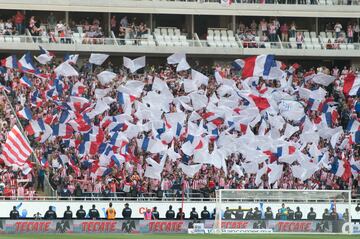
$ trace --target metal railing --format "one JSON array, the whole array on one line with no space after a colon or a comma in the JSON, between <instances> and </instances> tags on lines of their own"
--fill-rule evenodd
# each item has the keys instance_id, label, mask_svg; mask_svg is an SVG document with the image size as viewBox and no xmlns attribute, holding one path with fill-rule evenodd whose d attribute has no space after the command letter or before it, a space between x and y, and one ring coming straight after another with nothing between
<instances>
[{"instance_id":1,"label":"metal railing","mask_svg":"<svg viewBox=\"0 0 360 239\"><path fill-rule=\"evenodd\" d=\"M0 44L6 45L6 43L21 44L23 43L36 45L36 47L40 44L66 45L71 46L80 45L84 46L89 45L99 45L119 47L133 46L146 47L192 47L196 48L201 47L205 47L230 48L230 46L223 45L217 46L212 45L206 40L201 40L196 36L194 40L190 39L186 39L186 41L164 42L159 42L151 38L136 38L132 39L128 38L122 38L108 37L100 38L76 37L72 36L66 37L58 37L52 38L49 36L32 36L22 35L4 36L0 36ZM252 48L290 49L302 50L306 49L325 50L360 50L360 43L330 43L326 42L320 38L319 42L315 42L305 41L298 47L296 42L283 42L279 39L275 42L250 40L240 40L236 34L235 38L238 45L237 48L247 49Z\"/></svg>"}]
</instances>

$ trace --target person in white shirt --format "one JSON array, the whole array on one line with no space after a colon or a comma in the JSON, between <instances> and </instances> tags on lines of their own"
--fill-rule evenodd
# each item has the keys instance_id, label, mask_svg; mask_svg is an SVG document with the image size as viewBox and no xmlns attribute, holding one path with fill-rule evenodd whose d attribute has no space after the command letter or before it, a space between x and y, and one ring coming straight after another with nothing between
<instances>
[{"instance_id":1,"label":"person in white shirt","mask_svg":"<svg viewBox=\"0 0 360 239\"><path fill-rule=\"evenodd\" d=\"M338 22L337 22L334 27L335 33L336 34L336 38L339 38L341 30L342 30L342 25Z\"/></svg>"}]
</instances>

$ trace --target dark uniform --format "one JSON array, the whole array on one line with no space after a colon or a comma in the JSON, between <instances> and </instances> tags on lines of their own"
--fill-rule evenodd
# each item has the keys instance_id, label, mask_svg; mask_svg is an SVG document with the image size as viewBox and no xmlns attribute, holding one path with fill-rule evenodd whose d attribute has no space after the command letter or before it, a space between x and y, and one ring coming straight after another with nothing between
<instances>
[{"instance_id":1,"label":"dark uniform","mask_svg":"<svg viewBox=\"0 0 360 239\"><path fill-rule=\"evenodd\" d=\"M152 212L152 216L151 214L153 220L158 220L159 218L159 212L157 211L157 207L154 207Z\"/></svg>"},{"instance_id":2,"label":"dark uniform","mask_svg":"<svg viewBox=\"0 0 360 239\"><path fill-rule=\"evenodd\" d=\"M132 210L133 209L129 208L129 204L127 203L126 202L125 207L122 212L122 215L124 219L131 219Z\"/></svg>"},{"instance_id":3,"label":"dark uniform","mask_svg":"<svg viewBox=\"0 0 360 239\"><path fill-rule=\"evenodd\" d=\"M82 204L80 207L80 208L76 213L76 218L79 219L85 219L86 215L85 209L84 211Z\"/></svg>"},{"instance_id":4,"label":"dark uniform","mask_svg":"<svg viewBox=\"0 0 360 239\"><path fill-rule=\"evenodd\" d=\"M297 207L297 209L295 213L295 220L301 220L303 215L302 212L301 212L299 207Z\"/></svg>"},{"instance_id":5,"label":"dark uniform","mask_svg":"<svg viewBox=\"0 0 360 239\"><path fill-rule=\"evenodd\" d=\"M185 214L180 207L179 210L176 216L176 219L180 220L181 219L185 219Z\"/></svg>"},{"instance_id":6,"label":"dark uniform","mask_svg":"<svg viewBox=\"0 0 360 239\"><path fill-rule=\"evenodd\" d=\"M201 213L201 219L205 220L210 219L210 213L211 212L207 211L207 207L205 206L203 211Z\"/></svg>"},{"instance_id":7,"label":"dark uniform","mask_svg":"<svg viewBox=\"0 0 360 239\"><path fill-rule=\"evenodd\" d=\"M313 210L313 208L310 208L310 212L308 213L307 218L309 220L315 220L316 218L316 214Z\"/></svg>"},{"instance_id":8,"label":"dark uniform","mask_svg":"<svg viewBox=\"0 0 360 239\"><path fill-rule=\"evenodd\" d=\"M288 213L288 217L286 217L290 220L294 220L295 216L295 212L291 209L288 207L287 209Z\"/></svg>"},{"instance_id":9,"label":"dark uniform","mask_svg":"<svg viewBox=\"0 0 360 239\"><path fill-rule=\"evenodd\" d=\"M252 209L250 209L247 213L245 217L246 220L253 220L254 218L254 212L253 214Z\"/></svg>"},{"instance_id":10,"label":"dark uniform","mask_svg":"<svg viewBox=\"0 0 360 239\"><path fill-rule=\"evenodd\" d=\"M95 204L94 206L93 204L92 209L90 209L88 214L90 219L99 219L100 217L99 211L95 208Z\"/></svg>"},{"instance_id":11,"label":"dark uniform","mask_svg":"<svg viewBox=\"0 0 360 239\"><path fill-rule=\"evenodd\" d=\"M333 220L338 220L339 218L339 216L337 212L333 210L330 214L330 219Z\"/></svg>"},{"instance_id":12,"label":"dark uniform","mask_svg":"<svg viewBox=\"0 0 360 239\"><path fill-rule=\"evenodd\" d=\"M18 219L19 217L19 213L17 209L16 210L16 206L14 206L12 211L10 213L10 219Z\"/></svg>"},{"instance_id":13,"label":"dark uniform","mask_svg":"<svg viewBox=\"0 0 360 239\"><path fill-rule=\"evenodd\" d=\"M198 220L199 217L197 212L196 212L195 208L192 208L192 212L191 210L189 219L194 220Z\"/></svg>"},{"instance_id":14,"label":"dark uniform","mask_svg":"<svg viewBox=\"0 0 360 239\"><path fill-rule=\"evenodd\" d=\"M242 210L241 206L239 206L237 211L235 213L235 219L238 220L242 220L244 216L244 212Z\"/></svg>"},{"instance_id":15,"label":"dark uniform","mask_svg":"<svg viewBox=\"0 0 360 239\"><path fill-rule=\"evenodd\" d=\"M175 218L175 213L172 209L172 206L169 206L169 210L167 210L166 214L165 218L166 216L166 219L170 219L170 220Z\"/></svg>"},{"instance_id":16,"label":"dark uniform","mask_svg":"<svg viewBox=\"0 0 360 239\"><path fill-rule=\"evenodd\" d=\"M325 209L324 214L323 212L322 219L325 220L330 220L331 218L330 214L328 210L329 209Z\"/></svg>"},{"instance_id":17,"label":"dark uniform","mask_svg":"<svg viewBox=\"0 0 360 239\"><path fill-rule=\"evenodd\" d=\"M50 205L48 212L47 210L44 216L44 219L53 220L51 219L56 219L57 217L56 212L52 210L52 208Z\"/></svg>"},{"instance_id":18,"label":"dark uniform","mask_svg":"<svg viewBox=\"0 0 360 239\"><path fill-rule=\"evenodd\" d=\"M232 211L230 211L228 207L227 207L224 213L224 219L227 220L231 220Z\"/></svg>"},{"instance_id":19,"label":"dark uniform","mask_svg":"<svg viewBox=\"0 0 360 239\"><path fill-rule=\"evenodd\" d=\"M260 210L257 209L259 208L255 208L255 210L253 214L253 219L256 220L261 220L261 218L262 214Z\"/></svg>"},{"instance_id":20,"label":"dark uniform","mask_svg":"<svg viewBox=\"0 0 360 239\"><path fill-rule=\"evenodd\" d=\"M67 209L64 213L63 218L66 219L72 219L73 215L72 211L70 210L70 206L67 206Z\"/></svg>"},{"instance_id":21,"label":"dark uniform","mask_svg":"<svg viewBox=\"0 0 360 239\"><path fill-rule=\"evenodd\" d=\"M264 214L266 220L273 220L273 212L272 212L270 207L269 206Z\"/></svg>"}]
</instances>

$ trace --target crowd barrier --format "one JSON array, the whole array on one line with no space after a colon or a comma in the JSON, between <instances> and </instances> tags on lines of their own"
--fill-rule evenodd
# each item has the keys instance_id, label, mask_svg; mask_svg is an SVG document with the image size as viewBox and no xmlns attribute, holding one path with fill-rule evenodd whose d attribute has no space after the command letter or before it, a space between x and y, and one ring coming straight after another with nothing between
<instances>
[{"instance_id":1,"label":"crowd barrier","mask_svg":"<svg viewBox=\"0 0 360 239\"><path fill-rule=\"evenodd\" d=\"M0 233L5 234L26 233L117 233L121 234L132 233L132 234L145 233L201 233L212 232L216 221L212 220L200 220L196 221L190 220L176 220L172 221L162 220L138 220L132 219L130 220L0 220ZM221 228L224 233L238 233L250 231L266 232L295 233L346 233L346 225L344 220L327 221L321 220L295 220L291 221L273 220L243 220L239 221L231 220L232 221L223 220ZM199 231L197 226L194 230L194 225L202 225L202 229ZM356 232L360 232L355 226Z\"/></svg>"}]
</instances>

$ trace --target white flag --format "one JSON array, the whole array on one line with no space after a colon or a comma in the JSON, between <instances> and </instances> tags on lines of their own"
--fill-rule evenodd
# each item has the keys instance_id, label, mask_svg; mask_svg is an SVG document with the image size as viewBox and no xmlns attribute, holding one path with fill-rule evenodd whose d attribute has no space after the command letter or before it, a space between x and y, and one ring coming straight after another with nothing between
<instances>
[{"instance_id":1,"label":"white flag","mask_svg":"<svg viewBox=\"0 0 360 239\"><path fill-rule=\"evenodd\" d=\"M90 55L89 62L96 65L102 65L107 58L110 56L106 54L101 54L93 53Z\"/></svg>"},{"instance_id":2,"label":"white flag","mask_svg":"<svg viewBox=\"0 0 360 239\"><path fill-rule=\"evenodd\" d=\"M145 67L146 61L146 57L144 56L137 58L133 60L129 59L131 58L123 57L123 63L124 67L128 68L129 69L131 73L133 73L142 68Z\"/></svg>"},{"instance_id":3,"label":"white flag","mask_svg":"<svg viewBox=\"0 0 360 239\"><path fill-rule=\"evenodd\" d=\"M174 54L168 57L167 59L167 63L170 64L179 64L182 59L186 58L186 57L185 53L174 53Z\"/></svg>"},{"instance_id":4,"label":"white flag","mask_svg":"<svg viewBox=\"0 0 360 239\"><path fill-rule=\"evenodd\" d=\"M188 70L190 67L191 66L187 63L186 58L183 58L179 63L176 69L177 72L182 71Z\"/></svg>"},{"instance_id":5,"label":"white flag","mask_svg":"<svg viewBox=\"0 0 360 239\"><path fill-rule=\"evenodd\" d=\"M190 165L186 165L182 163L180 163L179 166L182 170L184 174L191 178L193 178L193 177L201 168L202 164Z\"/></svg>"},{"instance_id":6,"label":"white flag","mask_svg":"<svg viewBox=\"0 0 360 239\"><path fill-rule=\"evenodd\" d=\"M72 76L76 76L80 75L78 73L69 63L65 62L61 64L54 70L56 74L67 77Z\"/></svg>"},{"instance_id":7,"label":"white flag","mask_svg":"<svg viewBox=\"0 0 360 239\"><path fill-rule=\"evenodd\" d=\"M38 62L44 65L51 61L53 57L53 56L46 54L42 54L36 57L35 55L34 57Z\"/></svg>"},{"instance_id":8,"label":"white flag","mask_svg":"<svg viewBox=\"0 0 360 239\"><path fill-rule=\"evenodd\" d=\"M326 86L330 85L335 79L335 77L330 75L327 75L323 73L319 73L315 75L314 76L312 79L315 83Z\"/></svg>"},{"instance_id":9,"label":"white flag","mask_svg":"<svg viewBox=\"0 0 360 239\"><path fill-rule=\"evenodd\" d=\"M100 73L97 76L98 79L102 85L105 85L110 83L117 75L115 73L108 71L104 71Z\"/></svg>"}]
</instances>

